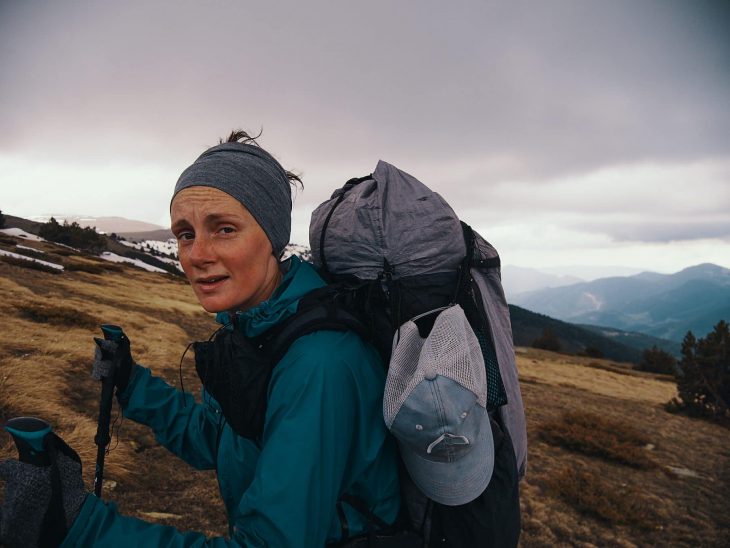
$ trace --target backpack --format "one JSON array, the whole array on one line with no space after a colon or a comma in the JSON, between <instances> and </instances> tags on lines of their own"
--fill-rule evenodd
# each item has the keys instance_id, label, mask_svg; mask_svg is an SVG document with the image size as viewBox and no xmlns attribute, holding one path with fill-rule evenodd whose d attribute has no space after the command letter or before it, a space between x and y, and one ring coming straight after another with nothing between
<instances>
[{"instance_id":1,"label":"backpack","mask_svg":"<svg viewBox=\"0 0 730 548\"><path fill-rule=\"evenodd\" d=\"M500 258L495 248L459 219L443 198L412 176L381 160L372 175L350 180L314 211L310 225L310 244L313 262L327 282L339 285L341 302L366 321L374 344L387 364L394 335L405 321L454 302L461 305L479 341L487 370L488 406L512 440L520 480L524 477L526 469L527 440L524 410L516 367L509 311L500 278ZM416 322L424 337L434 322L432 315Z\"/></svg>"},{"instance_id":2,"label":"backpack","mask_svg":"<svg viewBox=\"0 0 730 548\"><path fill-rule=\"evenodd\" d=\"M488 392L487 404L495 447L495 466L489 485L477 499L460 506L444 506L429 499L414 485L401 461L400 476L403 512L395 526L388 528L357 498L345 496L340 500L367 517L373 531L365 538L347 539L345 534L340 546L420 546L438 543L444 546L516 546L520 529L518 484L526 469L526 434L524 412L517 375L508 308L501 285L499 256L494 248L458 218L445 201L412 176L380 160L373 175L350 180L314 211L309 229L313 261L328 285L303 297L295 314L254 340L238 340L237 330L222 333L211 343L196 343L196 368L207 390L217 399L231 426L241 435L254 438L262 433L266 390L274 366L297 338L317 330L355 331L376 348L387 365L395 335L403 322L420 316L415 322L422 337L428 336L436 315L425 313L454 304L460 304L479 343L485 363ZM245 363L253 364L246 372L235 366L245 354Z\"/></svg>"},{"instance_id":3,"label":"backpack","mask_svg":"<svg viewBox=\"0 0 730 548\"><path fill-rule=\"evenodd\" d=\"M349 310L366 325L364 332L388 364L395 336L404 322L414 319L421 337L426 338L438 315L428 313L455 304L461 306L479 343L485 363L487 382L487 402L495 448L495 467L489 486L474 500L461 506L444 506L429 499L414 485L403 465L400 471L402 496L407 513L405 520L410 529L417 531L426 545L436 543L449 546L513 546L517 544L520 528L518 484L526 472L527 438L524 411L516 367L509 311L501 283L499 256L494 247L459 219L443 198L412 176L381 160L371 175L350 180L313 212L310 227L310 244L313 261L336 295L341 309Z\"/></svg>"}]
</instances>

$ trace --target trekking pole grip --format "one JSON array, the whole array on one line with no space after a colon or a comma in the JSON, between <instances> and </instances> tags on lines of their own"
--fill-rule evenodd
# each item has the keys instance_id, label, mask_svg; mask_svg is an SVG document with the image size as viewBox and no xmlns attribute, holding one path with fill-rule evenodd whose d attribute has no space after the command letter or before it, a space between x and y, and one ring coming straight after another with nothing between
<instances>
[{"instance_id":1,"label":"trekking pole grip","mask_svg":"<svg viewBox=\"0 0 730 548\"><path fill-rule=\"evenodd\" d=\"M18 417L9 420L5 425L5 429L12 437L17 447L20 462L32 464L39 466L50 466L50 458L45 446L45 439L52 431L51 427L46 421L33 417Z\"/></svg>"},{"instance_id":2,"label":"trekking pole grip","mask_svg":"<svg viewBox=\"0 0 730 548\"><path fill-rule=\"evenodd\" d=\"M94 487L94 495L101 498L104 464L106 449L111 440L110 433L111 411L113 400L113 394L115 382L115 371L112 367L107 376L101 378L101 393L98 422L96 435L94 441L97 446L97 454L95 470ZM101 329L105 340L114 341L119 341L125 336L121 327L110 324L102 324Z\"/></svg>"},{"instance_id":3,"label":"trekking pole grip","mask_svg":"<svg viewBox=\"0 0 730 548\"><path fill-rule=\"evenodd\" d=\"M12 437L18 451L18 458L20 462L40 467L51 467L50 480L50 500L43 519L39 542L39 546L58 546L67 534L63 502L62 484L59 475L58 469L54 462L55 458L52 452L56 442L59 438L53 433L51 425L42 419L24 416L11 419L6 422L4 428Z\"/></svg>"}]
</instances>

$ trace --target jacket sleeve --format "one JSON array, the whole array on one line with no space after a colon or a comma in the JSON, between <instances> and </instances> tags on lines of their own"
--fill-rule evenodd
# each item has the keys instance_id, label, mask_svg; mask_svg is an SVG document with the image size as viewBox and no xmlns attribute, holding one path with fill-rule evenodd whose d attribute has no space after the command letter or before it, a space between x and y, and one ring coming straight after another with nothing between
<instances>
[{"instance_id":1,"label":"jacket sleeve","mask_svg":"<svg viewBox=\"0 0 730 548\"><path fill-rule=\"evenodd\" d=\"M130 546L153 546L161 548L204 547L222 548L227 547L241 547L236 541L230 541L223 537L207 538L201 533L183 533L170 526L149 523L134 517L124 516L118 513L116 506L113 502L106 503L89 493L78 515L60 548L85 547L126 548Z\"/></svg>"},{"instance_id":2,"label":"jacket sleeve","mask_svg":"<svg viewBox=\"0 0 730 548\"><path fill-rule=\"evenodd\" d=\"M165 547L232 546L322 547L327 540L339 496L348 486L342 485L353 444L353 428L358 410L358 384L346 359L334 357L331 351L336 345L318 349L306 348L308 338L316 335L299 338L275 369L271 380L262 449L251 484L244 493L233 517L232 539L207 538L197 533L183 533L171 527L148 523L135 518L118 515L114 504L106 504L92 496L87 499L63 546L110 546L144 545ZM190 423L203 421L192 428L176 427L172 434L155 420L164 440L188 454L184 440L195 431L209 435L202 418L184 420L180 417L177 402L167 390L157 387L161 391L154 396L165 398L165 403L158 407L169 420ZM148 372L140 379L134 378L140 388L153 382ZM129 403L136 417L140 416L141 404L133 404L134 394Z\"/></svg>"},{"instance_id":3,"label":"jacket sleeve","mask_svg":"<svg viewBox=\"0 0 730 548\"><path fill-rule=\"evenodd\" d=\"M217 407L205 404L197 404L191 394L186 394L174 388L158 377L151 375L150 370L140 366L136 366L131 380L126 390L118 396L125 417L148 426L152 429L158 442L196 469L214 469L216 464L218 435L223 419Z\"/></svg>"}]
</instances>

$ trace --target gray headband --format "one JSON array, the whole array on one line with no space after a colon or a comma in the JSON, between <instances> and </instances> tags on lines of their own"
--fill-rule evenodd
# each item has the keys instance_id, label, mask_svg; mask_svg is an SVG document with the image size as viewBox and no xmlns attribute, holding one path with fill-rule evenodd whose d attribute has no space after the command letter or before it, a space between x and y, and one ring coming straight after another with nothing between
<instances>
[{"instance_id":1,"label":"gray headband","mask_svg":"<svg viewBox=\"0 0 730 548\"><path fill-rule=\"evenodd\" d=\"M172 199L183 189L195 186L203 186L215 188L228 194L244 205L261 227L271 242L275 256L279 259L290 239L292 203L290 185L285 172L281 165L270 155L258 146L238 143L224 143L208 149L198 157L196 161L183 172L177 181Z\"/></svg>"}]
</instances>

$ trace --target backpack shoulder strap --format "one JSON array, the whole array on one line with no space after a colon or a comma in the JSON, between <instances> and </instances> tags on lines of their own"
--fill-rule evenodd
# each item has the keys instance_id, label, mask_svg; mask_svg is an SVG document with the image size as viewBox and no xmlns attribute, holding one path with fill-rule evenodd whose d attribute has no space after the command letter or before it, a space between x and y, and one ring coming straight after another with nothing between
<instances>
[{"instance_id":1,"label":"backpack shoulder strap","mask_svg":"<svg viewBox=\"0 0 730 548\"><path fill-rule=\"evenodd\" d=\"M293 342L303 336L319 330L346 331L353 331L367 340L368 336L368 330L360 319L349 309L337 299L337 288L332 286L327 286L314 290L301 299L296 313L278 325L269 330L256 341L259 347L267 353L275 364L284 356Z\"/></svg>"}]
</instances>

